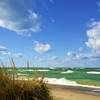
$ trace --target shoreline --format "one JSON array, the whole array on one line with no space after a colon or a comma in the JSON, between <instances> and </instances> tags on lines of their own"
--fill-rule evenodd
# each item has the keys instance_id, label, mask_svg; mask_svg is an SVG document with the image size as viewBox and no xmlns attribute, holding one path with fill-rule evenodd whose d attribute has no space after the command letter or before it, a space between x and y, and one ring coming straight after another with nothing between
<instances>
[{"instance_id":1,"label":"shoreline","mask_svg":"<svg viewBox=\"0 0 100 100\"><path fill-rule=\"evenodd\" d=\"M48 84L60 86L65 86L69 87L67 86L71 87L75 87L88 88L100 90L100 86L89 85L85 84L87 85L79 84L77 82L69 80L62 78L59 79L55 78L50 78L44 77L46 78L43 78L43 82L47 83ZM29 78L23 77L25 78L16 78L16 80L27 80L25 81L29 80L33 80L33 78ZM40 78L37 78L37 80L41 80L42 78L43 77L38 77Z\"/></svg>"},{"instance_id":2,"label":"shoreline","mask_svg":"<svg viewBox=\"0 0 100 100\"><path fill-rule=\"evenodd\" d=\"M50 87L54 87L59 88L73 90L78 91L83 93L97 96L100 96L100 87L98 86L92 86L79 84L74 81L66 80L63 78L59 79L53 78L46 78L46 76L43 80L43 82L47 83ZM30 79L25 78L23 79L27 81L28 80L33 80L33 78L28 78ZM40 77L36 80L41 80L41 77ZM18 80L23 80L21 79L15 79Z\"/></svg>"},{"instance_id":3,"label":"shoreline","mask_svg":"<svg viewBox=\"0 0 100 100\"><path fill-rule=\"evenodd\" d=\"M50 85L51 89L51 93L53 97L54 96L56 99L54 100L100 100L100 91L99 94L92 92L90 91L93 89L89 88L85 88L81 87L70 86L56 85Z\"/></svg>"},{"instance_id":4,"label":"shoreline","mask_svg":"<svg viewBox=\"0 0 100 100\"><path fill-rule=\"evenodd\" d=\"M49 84L56 85L66 86L79 87L87 88L96 89L100 90L100 86L88 85L78 84L77 82L69 80L62 78L58 79L54 78L46 78L45 76L44 81L45 82ZM41 79L40 77L39 80Z\"/></svg>"},{"instance_id":5,"label":"shoreline","mask_svg":"<svg viewBox=\"0 0 100 100\"><path fill-rule=\"evenodd\" d=\"M87 87L86 89L86 87L78 86L73 86L65 85L61 85L49 84L52 90L52 88L59 88L67 90L76 91L80 93L91 95L98 96L100 96L100 89L96 88Z\"/></svg>"}]
</instances>

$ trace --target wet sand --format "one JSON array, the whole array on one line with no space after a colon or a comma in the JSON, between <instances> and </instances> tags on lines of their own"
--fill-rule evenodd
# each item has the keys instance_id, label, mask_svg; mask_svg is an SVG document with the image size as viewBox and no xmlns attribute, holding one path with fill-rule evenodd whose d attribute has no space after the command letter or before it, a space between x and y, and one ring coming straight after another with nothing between
<instances>
[{"instance_id":1,"label":"wet sand","mask_svg":"<svg viewBox=\"0 0 100 100\"><path fill-rule=\"evenodd\" d=\"M53 85L52 87L51 85L51 93L56 99L57 100L100 100L100 93L98 93L91 90L93 89L89 88L78 87L66 86L57 86Z\"/></svg>"}]
</instances>

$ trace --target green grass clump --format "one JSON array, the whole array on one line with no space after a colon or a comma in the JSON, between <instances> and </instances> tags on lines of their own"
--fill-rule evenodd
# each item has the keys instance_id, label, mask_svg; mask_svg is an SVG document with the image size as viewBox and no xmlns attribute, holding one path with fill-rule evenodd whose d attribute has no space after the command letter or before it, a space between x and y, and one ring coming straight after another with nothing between
<instances>
[{"instance_id":1,"label":"green grass clump","mask_svg":"<svg viewBox=\"0 0 100 100\"><path fill-rule=\"evenodd\" d=\"M42 81L38 81L34 79L35 80L17 80L14 78L10 76L12 75L7 74L7 73L2 67L0 70L0 100L53 100L51 96L50 95L50 91L47 85L48 84L46 84Z\"/></svg>"}]
</instances>

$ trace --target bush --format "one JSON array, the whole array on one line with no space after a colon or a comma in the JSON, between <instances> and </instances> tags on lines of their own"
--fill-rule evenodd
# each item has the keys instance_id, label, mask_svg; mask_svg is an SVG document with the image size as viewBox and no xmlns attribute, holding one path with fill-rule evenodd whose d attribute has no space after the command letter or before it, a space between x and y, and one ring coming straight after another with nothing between
<instances>
[{"instance_id":1,"label":"bush","mask_svg":"<svg viewBox=\"0 0 100 100\"><path fill-rule=\"evenodd\" d=\"M13 78L9 75L1 68L0 71L0 100L52 100L52 97L50 95L50 91L47 85L47 83L46 85L43 81L31 80L19 80L11 79Z\"/></svg>"}]
</instances>

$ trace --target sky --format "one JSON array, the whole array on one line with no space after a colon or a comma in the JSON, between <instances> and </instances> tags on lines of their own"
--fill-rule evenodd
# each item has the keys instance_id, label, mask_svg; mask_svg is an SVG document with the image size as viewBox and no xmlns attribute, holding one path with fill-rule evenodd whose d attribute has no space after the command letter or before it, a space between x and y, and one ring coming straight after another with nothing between
<instances>
[{"instance_id":1,"label":"sky","mask_svg":"<svg viewBox=\"0 0 100 100\"><path fill-rule=\"evenodd\" d=\"M30 63L30 66L41 67L95 67L100 67L100 0L0 0L0 63L3 63L2 62L7 66L9 66L9 59L13 58L15 62L18 67L22 67L26 66L26 63L28 59Z\"/></svg>"}]
</instances>

